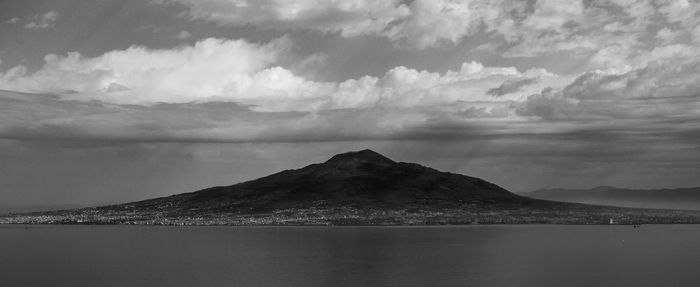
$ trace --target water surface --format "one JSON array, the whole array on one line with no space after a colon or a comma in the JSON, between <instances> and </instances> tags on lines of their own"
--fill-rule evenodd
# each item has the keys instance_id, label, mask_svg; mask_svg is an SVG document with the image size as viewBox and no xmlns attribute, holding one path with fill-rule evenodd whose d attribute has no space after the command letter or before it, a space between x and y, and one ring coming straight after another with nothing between
<instances>
[{"instance_id":1,"label":"water surface","mask_svg":"<svg viewBox=\"0 0 700 287\"><path fill-rule=\"evenodd\" d=\"M700 280L700 225L646 225L636 229L629 226L578 226L532 225L443 227L156 227L134 226L32 226L0 225L0 286L323 286L696 286Z\"/></svg>"}]
</instances>

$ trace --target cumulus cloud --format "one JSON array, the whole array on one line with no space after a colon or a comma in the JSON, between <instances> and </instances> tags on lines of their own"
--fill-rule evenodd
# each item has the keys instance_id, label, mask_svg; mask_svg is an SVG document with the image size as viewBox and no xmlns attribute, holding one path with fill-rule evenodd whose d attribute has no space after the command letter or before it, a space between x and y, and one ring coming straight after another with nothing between
<instances>
[{"instance_id":1,"label":"cumulus cloud","mask_svg":"<svg viewBox=\"0 0 700 287\"><path fill-rule=\"evenodd\" d=\"M57 94L65 99L80 100L95 100L119 104L141 104L225 101L248 105L259 111L314 111L330 109L365 108L380 106L398 108L451 104L457 102L475 102L486 103L519 100L548 86L560 86L565 79L541 69L532 69L522 72L512 67L487 67L477 62L465 62L460 69L443 73L416 70L401 66L393 68L380 77L366 76L339 82L318 82L309 80L278 64L280 59L288 55L291 43L284 37L265 44L256 44L242 40L204 39L191 45L172 49L154 50L136 46L123 50L115 50L93 58L87 58L73 51L64 56L46 55L44 67L32 73L22 66L16 66L0 74L0 89ZM495 99L489 95L489 89L501 85L509 86L512 81L518 82L517 90L511 86L508 95ZM302 68L313 62L321 61L325 56L312 56L299 60L297 66ZM537 80L539 84L528 83Z\"/></svg>"},{"instance_id":2,"label":"cumulus cloud","mask_svg":"<svg viewBox=\"0 0 700 287\"><path fill-rule=\"evenodd\" d=\"M272 65L290 48L288 38L281 38L264 45L251 43L244 40L226 40L210 38L199 41L193 45L174 49L154 50L136 46L123 50L115 50L94 58L87 58L74 51L64 56L46 55L44 67L30 74L24 66L13 67L0 75L0 88L12 90L61 94L70 99L97 100L116 103L147 104L161 102L185 102L215 100L239 101L252 105L263 105L278 98L288 96L300 99L307 94L317 94L316 89L323 89L324 85L307 84L305 80L285 69Z\"/></svg>"},{"instance_id":3,"label":"cumulus cloud","mask_svg":"<svg viewBox=\"0 0 700 287\"><path fill-rule=\"evenodd\" d=\"M494 36L486 44L497 48L506 57L530 57L557 52L572 53L576 56L585 57L595 54L593 65L605 65L607 60L614 60L608 65L645 65L635 62L641 58L639 54L654 48L656 39L666 44L690 44L688 40L698 41L700 21L695 15L700 11L700 3L684 1L621 1L615 0L577 1L551 0L525 1L467 1L445 0L431 1L425 0L403 1L317 1L313 0L287 1L266 0L262 1L186 0L158 0L157 3L178 3L184 5L190 18L214 21L226 25L248 25L265 29L305 29L337 33L345 37L372 35L388 38L395 46L422 49L460 43L464 39L481 32Z\"/></svg>"},{"instance_id":4,"label":"cumulus cloud","mask_svg":"<svg viewBox=\"0 0 700 287\"><path fill-rule=\"evenodd\" d=\"M522 26L534 30L557 30L563 28L565 24L580 21L584 13L584 7L582 1L556 0L540 0L535 2L532 14L522 21Z\"/></svg>"},{"instance_id":5,"label":"cumulus cloud","mask_svg":"<svg viewBox=\"0 0 700 287\"><path fill-rule=\"evenodd\" d=\"M523 104L520 114L536 116L546 119L562 120L581 119L654 119L687 118L694 119L700 117L700 70L700 60L689 61L677 58L654 61L642 68L622 72L613 70L588 72L581 75L561 90L548 89L539 94L531 95Z\"/></svg>"},{"instance_id":6,"label":"cumulus cloud","mask_svg":"<svg viewBox=\"0 0 700 287\"><path fill-rule=\"evenodd\" d=\"M489 67L478 62L466 60L458 68L440 72L397 66L381 74L331 82L312 81L302 75L304 70L324 63L329 55L316 54L289 62L281 59L294 58L292 44L287 36L266 43L210 38L188 45L170 49L153 49L137 46L108 52L97 57L87 57L74 52L63 55L46 55L44 66L34 72L20 65L0 73L0 89L57 95L58 99L79 103L102 103L106 105L137 105L142 108L162 107L167 104L186 105L224 103L241 107L246 116L202 128L168 130L163 137L196 139L200 138L241 141L288 139L303 135L320 140L333 133L331 138L362 139L415 134L416 129L429 130L431 126L452 125L467 127L478 121L480 126L506 121L527 124L543 122L542 129L556 127L556 123L572 121L626 120L684 118L697 118L700 75L697 46L666 39L663 43L635 50L634 45L607 43L612 38L599 32L607 29L614 32L639 30L646 22L635 23L641 17L662 16L675 23L696 21L680 10L657 11L623 1L601 2L600 7L618 7L615 13L627 15L629 22L624 22L602 11L594 12L589 4L567 8L563 2L510 5L513 23L487 26L509 36L505 40L531 41L539 37L565 46L572 44L577 38L562 38L557 31L601 33L593 42L580 43L585 50L607 42L605 47L590 54L590 62L604 67L577 74L560 75L536 68L521 70L511 67ZM445 15L438 17L430 13L472 13L476 6L458 7L461 2L415 2L394 4L404 5L409 13L417 5L449 5L448 9L429 7L420 8L424 16L411 14L413 18L391 23L384 35L407 45L426 45L460 38L446 32L424 32L450 25L430 20L436 18L453 22ZM56 127L55 122L48 122L32 130L43 131ZM277 120L257 120L260 114L273 115ZM681 26L669 26L668 34L678 33ZM495 13L479 15L483 26L486 18ZM595 12L602 23L590 21ZM296 17L308 12L302 5ZM134 126L147 127L158 123L142 123ZM416 33L412 34L399 33L403 28ZM602 29L592 29L593 25L605 25ZM15 134L28 134L15 128ZM623 33L618 38L628 37L631 33Z\"/></svg>"},{"instance_id":7,"label":"cumulus cloud","mask_svg":"<svg viewBox=\"0 0 700 287\"><path fill-rule=\"evenodd\" d=\"M210 0L199 1L189 0L159 0L155 3L179 3L189 8L188 15L192 18L213 21L227 25L235 25L239 26L250 25L265 29L305 29L336 33L346 37L352 37L364 35L373 35L386 37L399 47L405 47L421 49L460 42L463 37L472 35L478 31L483 23L490 23L500 15L498 6L480 1L428 0L402 1L398 0L380 1L361 0L357 1L321 0L285 1L269 0L257 1L242 0L238 1Z\"/></svg>"},{"instance_id":8,"label":"cumulus cloud","mask_svg":"<svg viewBox=\"0 0 700 287\"><path fill-rule=\"evenodd\" d=\"M643 59L643 65L592 71L577 75L557 75L542 69L519 70L513 67L488 67L473 61L463 63L459 69L441 73L398 66L379 76L367 76L336 82L321 82L309 80L280 64L280 59L289 56L292 43L284 37L265 44L252 43L242 40L205 39L188 46L158 50L135 46L124 50L115 50L93 58L88 58L73 52L64 56L46 55L44 67L31 73L23 66L13 67L0 74L0 89L59 95L63 100L95 101L116 104L135 104L148 106L160 103L185 103L230 102L246 106L257 112L319 112L347 109L410 109L421 110L421 116L404 120L425 120L427 114L441 113L463 118L479 118L520 120L531 117L551 120L617 118L678 114L682 115L695 114L696 104L686 99L696 97L699 90L700 72L695 49L687 45L675 44L660 46L637 56ZM303 66L317 56L298 60L296 66Z\"/></svg>"},{"instance_id":9,"label":"cumulus cloud","mask_svg":"<svg viewBox=\"0 0 700 287\"><path fill-rule=\"evenodd\" d=\"M484 23L490 23L500 15L498 7L482 1L428 0L415 0L409 6L410 14L395 25L387 27L384 33L380 33L399 45L422 49L437 46L443 43L450 44L459 43L463 37L476 34Z\"/></svg>"},{"instance_id":10,"label":"cumulus cloud","mask_svg":"<svg viewBox=\"0 0 700 287\"><path fill-rule=\"evenodd\" d=\"M361 108L381 106L399 108L425 107L451 105L459 103L489 110L497 108L501 103L520 100L532 93L539 91L535 85L501 98L494 98L487 93L492 87L500 85L504 82L531 77L541 78L546 85L559 85L562 78L541 69L533 69L522 72L512 67L486 67L479 62L464 62L458 70L450 70L442 74L428 71L421 71L400 66L390 70L379 78L367 76L359 79L348 80L339 84L337 89L329 98L331 108Z\"/></svg>"},{"instance_id":11,"label":"cumulus cloud","mask_svg":"<svg viewBox=\"0 0 700 287\"><path fill-rule=\"evenodd\" d=\"M700 3L683 1L620 1L610 0L588 1L543 1L539 0L532 7L532 12L521 21L515 21L505 29L501 30L506 42L503 55L511 57L529 57L554 53L567 53L572 56L584 59L589 58L592 65L598 68L618 68L634 69L643 67L648 63L656 59L661 46L673 47L684 46L697 51L697 45L692 43L692 32L700 23L696 15L700 10Z\"/></svg>"}]
</instances>

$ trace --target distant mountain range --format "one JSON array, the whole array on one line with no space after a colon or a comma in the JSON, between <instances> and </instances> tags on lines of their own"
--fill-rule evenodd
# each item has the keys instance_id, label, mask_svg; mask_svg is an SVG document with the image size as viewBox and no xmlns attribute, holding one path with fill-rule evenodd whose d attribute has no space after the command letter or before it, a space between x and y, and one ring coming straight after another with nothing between
<instances>
[{"instance_id":1,"label":"distant mountain range","mask_svg":"<svg viewBox=\"0 0 700 287\"><path fill-rule=\"evenodd\" d=\"M683 209L687 209L700 210L700 187L688 188L664 189L634 189L620 188L608 186L601 186L589 189L562 189L558 188L542 189L520 194L528 197L547 200L602 205L607 205L642 208Z\"/></svg>"},{"instance_id":2,"label":"distant mountain range","mask_svg":"<svg viewBox=\"0 0 700 287\"><path fill-rule=\"evenodd\" d=\"M310 225L377 225L505 223L607 224L612 217L617 223L700 223L700 212L682 212L658 210L630 209L555 202L530 198L514 194L494 184L478 178L436 170L413 163L396 162L370 149L335 155L325 162L311 165L298 169L284 171L254 180L227 186L214 187L194 192L123 204L70 210L30 213L0 217L0 223L50 223L211 225Z\"/></svg>"}]
</instances>

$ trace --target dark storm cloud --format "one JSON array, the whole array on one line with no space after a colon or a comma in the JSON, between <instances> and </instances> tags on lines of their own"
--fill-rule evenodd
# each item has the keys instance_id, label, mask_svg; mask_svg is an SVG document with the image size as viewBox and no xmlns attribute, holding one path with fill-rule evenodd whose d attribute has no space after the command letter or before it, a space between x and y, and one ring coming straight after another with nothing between
<instances>
[{"instance_id":1,"label":"dark storm cloud","mask_svg":"<svg viewBox=\"0 0 700 287\"><path fill-rule=\"evenodd\" d=\"M151 106L123 105L61 100L54 96L49 95L2 92L0 96L0 138L10 139L31 140L114 142L210 142L233 143L256 142L316 142L378 140L423 140L436 139L447 140L451 138L487 134L487 129L494 129L494 125L486 123L482 124L448 120L449 115L429 109L397 109L387 108L343 109L313 112L256 112L235 103L216 103L158 104Z\"/></svg>"},{"instance_id":2,"label":"dark storm cloud","mask_svg":"<svg viewBox=\"0 0 700 287\"><path fill-rule=\"evenodd\" d=\"M256 112L234 103L162 104L151 106L110 105L93 102L80 102L62 101L47 95L4 93L0 99L0 138L39 141L45 140L69 142L92 142L99 144L107 142L141 143L156 142L224 143L327 142L378 140L383 141L411 140L440 142L457 141L489 141L494 142L514 140L535 141L548 141L551 145L564 144L563 153L571 146L583 147L589 143L604 143L612 147L664 141L689 142L697 135L696 116L647 118L623 118L611 123L608 117L579 119L574 114L591 115L601 111L591 108L585 109L562 100L565 104L558 106L552 104L553 99L546 99L544 106L552 110L548 113L537 109L537 100L531 97L521 112L539 116L542 120L483 120L490 118L466 117L454 117L450 114L421 109L389 109L385 108L332 110L312 113L296 112ZM528 149L524 148L505 152L528 153Z\"/></svg>"},{"instance_id":3,"label":"dark storm cloud","mask_svg":"<svg viewBox=\"0 0 700 287\"><path fill-rule=\"evenodd\" d=\"M260 129L292 122L305 114L295 112L267 113L254 113L247 107L232 103L159 104L151 106L117 105L95 102L63 101L52 95L22 94L10 92L0 92L0 137L6 139L115 141L138 142L248 142L260 137Z\"/></svg>"}]
</instances>

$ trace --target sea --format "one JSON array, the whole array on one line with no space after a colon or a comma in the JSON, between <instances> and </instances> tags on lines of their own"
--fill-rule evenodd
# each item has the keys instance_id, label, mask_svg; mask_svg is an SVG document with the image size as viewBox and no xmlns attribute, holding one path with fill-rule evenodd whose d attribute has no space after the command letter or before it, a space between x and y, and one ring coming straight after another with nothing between
<instances>
[{"instance_id":1,"label":"sea","mask_svg":"<svg viewBox=\"0 0 700 287\"><path fill-rule=\"evenodd\" d=\"M638 228L619 225L573 226L551 225L512 225L397 227L206 227L40 225L0 225L0 286L16 287L49 286L53 287L100 286L168 286L301 286L591 286L700 286L700 225L644 225Z\"/></svg>"}]
</instances>

